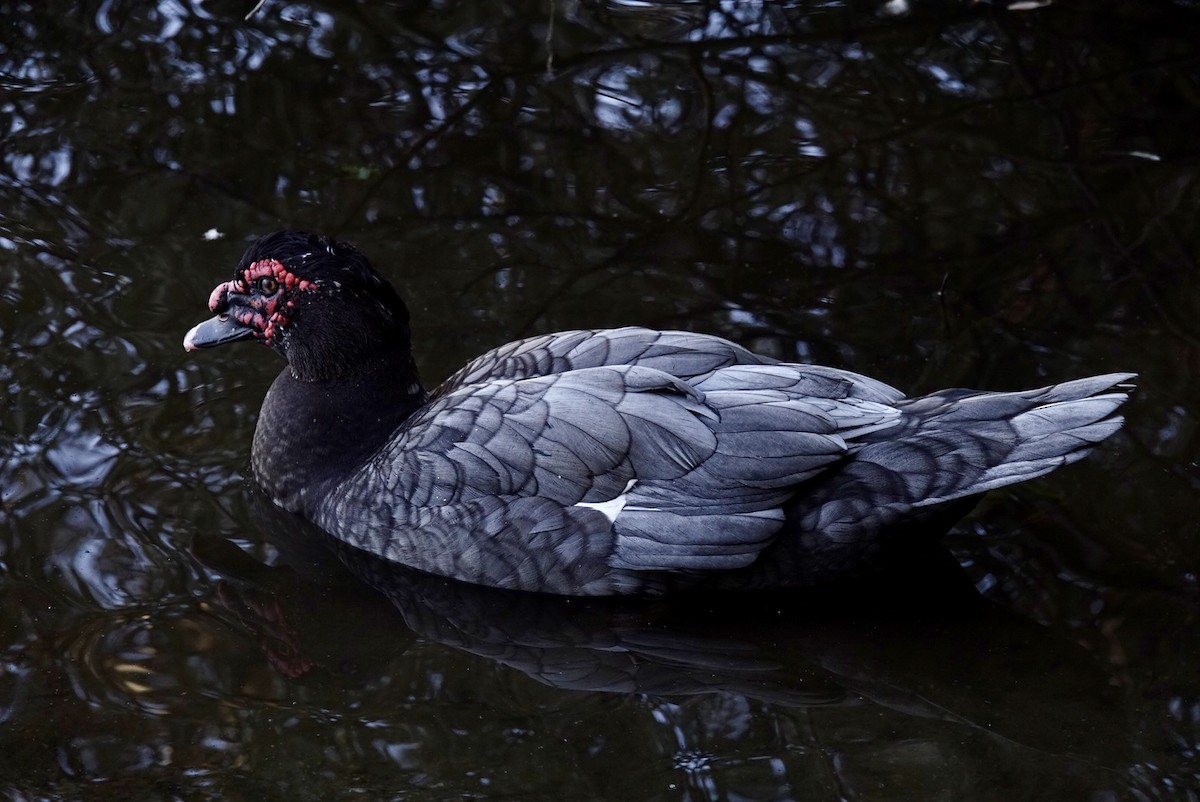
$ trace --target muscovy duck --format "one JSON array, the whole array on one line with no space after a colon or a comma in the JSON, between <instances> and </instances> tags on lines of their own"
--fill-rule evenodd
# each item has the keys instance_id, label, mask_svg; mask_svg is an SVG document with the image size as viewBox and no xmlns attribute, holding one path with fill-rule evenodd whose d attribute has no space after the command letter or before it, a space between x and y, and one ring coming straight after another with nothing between
<instances>
[{"instance_id":1,"label":"muscovy duck","mask_svg":"<svg viewBox=\"0 0 1200 802\"><path fill-rule=\"evenodd\" d=\"M303 517L350 545L427 572L488 586L571 595L653 593L700 584L743 587L807 585L843 577L936 539L986 490L1037 477L1082 457L1120 427L1131 373L1101 375L1024 392L992 393L955 389L912 398L870 377L827 367L779 362L712 335L638 328L568 331L511 342L477 357L430 393L423 388L412 356L408 309L389 283L351 245L303 232L285 231L262 237L245 252L232 279L214 288L208 302L215 317L189 330L183 344L189 350L254 339L276 350L288 361L264 399L251 450L254 476L276 505Z\"/></svg>"}]
</instances>

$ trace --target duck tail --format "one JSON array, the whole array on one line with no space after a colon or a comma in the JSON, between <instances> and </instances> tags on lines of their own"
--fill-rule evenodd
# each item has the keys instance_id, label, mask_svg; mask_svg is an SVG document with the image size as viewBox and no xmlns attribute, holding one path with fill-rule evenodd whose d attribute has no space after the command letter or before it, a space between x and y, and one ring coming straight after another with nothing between
<instances>
[{"instance_id":1,"label":"duck tail","mask_svg":"<svg viewBox=\"0 0 1200 802\"><path fill-rule=\"evenodd\" d=\"M890 442L866 444L856 457L923 479L927 484L911 497L914 507L938 504L1044 475L1059 467L1080 460L1102 441L1116 432L1125 421L1118 409L1128 400L1136 373L1113 373L1061 383L1034 390L1006 393L946 390L899 404L905 414L911 433Z\"/></svg>"},{"instance_id":2,"label":"duck tail","mask_svg":"<svg viewBox=\"0 0 1200 802\"><path fill-rule=\"evenodd\" d=\"M1040 476L1081 458L1122 426L1121 405L1128 400L1134 374L1118 373L1066 382L1035 390L1007 393L949 390L893 403L902 412L897 426L870 431L854 439L842 469L816 479L792 500L788 513L792 535L778 540L752 584L814 584L868 571L939 537L986 491Z\"/></svg>"}]
</instances>

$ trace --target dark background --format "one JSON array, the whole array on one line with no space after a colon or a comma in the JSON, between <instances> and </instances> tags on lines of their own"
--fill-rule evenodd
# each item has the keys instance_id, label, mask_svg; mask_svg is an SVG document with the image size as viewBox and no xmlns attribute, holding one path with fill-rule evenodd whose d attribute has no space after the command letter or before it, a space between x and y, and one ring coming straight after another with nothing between
<instances>
[{"instance_id":1,"label":"dark background","mask_svg":"<svg viewBox=\"0 0 1200 802\"><path fill-rule=\"evenodd\" d=\"M1200 407L1200 10L1194 2L1054 3L1033 10L970 2L827 2L269 2L247 22L247 2L27 2L0 2L0 736L0 794L6 799L560 799L1197 800L1200 789L1198 430ZM568 605L475 594L322 551L297 557L288 527L260 514L245 476L255 414L279 360L250 345L187 356L180 341L250 239L281 227L309 228L357 242L410 302L421 370L431 386L477 352L515 337L558 329L633 324L719 333L768 354L858 370L917 393L953 385L1012 390L1109 370L1141 373L1126 428L1086 461L1031 484L997 491L945 540L955 560L862 597L813 596L640 606Z\"/></svg>"}]
</instances>

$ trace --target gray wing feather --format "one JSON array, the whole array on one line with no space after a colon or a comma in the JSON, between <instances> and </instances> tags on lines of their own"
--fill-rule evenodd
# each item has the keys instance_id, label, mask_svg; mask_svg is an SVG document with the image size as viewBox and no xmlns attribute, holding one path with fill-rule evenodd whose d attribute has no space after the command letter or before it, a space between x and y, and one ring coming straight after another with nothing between
<instances>
[{"instance_id":1,"label":"gray wing feather","mask_svg":"<svg viewBox=\"0 0 1200 802\"><path fill-rule=\"evenodd\" d=\"M762 390L773 389L786 392L789 396L840 400L853 399L882 404L892 404L905 398L902 392L883 383L860 374L821 366L783 363L772 363L768 365L737 365L723 368L710 375L700 377L696 387L706 392L717 390Z\"/></svg>"},{"instance_id":2,"label":"gray wing feather","mask_svg":"<svg viewBox=\"0 0 1200 802\"><path fill-rule=\"evenodd\" d=\"M760 389L715 389L707 393L673 375L645 366L608 366L522 379L494 379L446 392L413 417L362 471L372 482L343 482L320 524L353 543L418 568L504 587L593 589L655 581L655 572L715 570L748 565L778 533L785 519L782 507L798 485L847 453L841 429L895 422L899 414L891 407L851 397L853 384L838 376L800 377L795 371L769 366L738 366L739 380L720 376L725 367L705 374L713 388L734 387L746 380ZM601 562L608 578L580 577L571 563L583 559ZM381 484L408 504L373 504ZM838 398L815 398L800 394L798 389L831 392ZM607 513L593 507L616 499L624 502ZM420 538L395 535L404 530L422 531ZM364 509L355 520L340 520L350 511ZM623 348L639 338L615 338Z\"/></svg>"},{"instance_id":3,"label":"gray wing feather","mask_svg":"<svg viewBox=\"0 0 1200 802\"><path fill-rule=\"evenodd\" d=\"M782 506L796 493L796 486L844 456L848 448L836 418L824 413L821 405L772 389L710 392L705 400L717 417L711 424L718 446L709 458L676 482L655 480L641 481L628 493L628 505L614 521L616 539L613 565L629 569L727 570L749 566L778 534L786 518ZM895 419L895 410L886 411Z\"/></svg>"},{"instance_id":4,"label":"gray wing feather","mask_svg":"<svg viewBox=\"0 0 1200 802\"><path fill-rule=\"evenodd\" d=\"M432 393L435 398L465 387L494 380L529 378L591 367L630 365L656 369L686 381L702 378L736 366L765 366L778 364L776 360L756 354L720 337L681 331L658 331L637 327L604 330L576 330L518 340L484 353L450 377ZM853 398L888 403L903 399L903 393L879 381L848 371L806 364L800 377L796 373L797 365L781 365L780 381L798 393L804 392L797 380L810 383L814 397ZM773 381L769 372L757 376L751 373L727 373L724 380L735 388L740 377L765 382ZM766 389L753 384L747 389Z\"/></svg>"}]
</instances>

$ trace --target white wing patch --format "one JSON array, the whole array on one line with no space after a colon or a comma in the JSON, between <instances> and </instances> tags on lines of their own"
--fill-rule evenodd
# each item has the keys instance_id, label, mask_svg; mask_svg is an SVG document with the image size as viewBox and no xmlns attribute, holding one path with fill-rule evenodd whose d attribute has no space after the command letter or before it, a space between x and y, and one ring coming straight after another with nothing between
<instances>
[{"instance_id":1,"label":"white wing patch","mask_svg":"<svg viewBox=\"0 0 1200 802\"><path fill-rule=\"evenodd\" d=\"M600 512L606 516L610 522L614 522L627 503L629 492L637 484L637 479L630 479L621 493L614 498L603 502L578 502L572 506L590 508Z\"/></svg>"}]
</instances>

